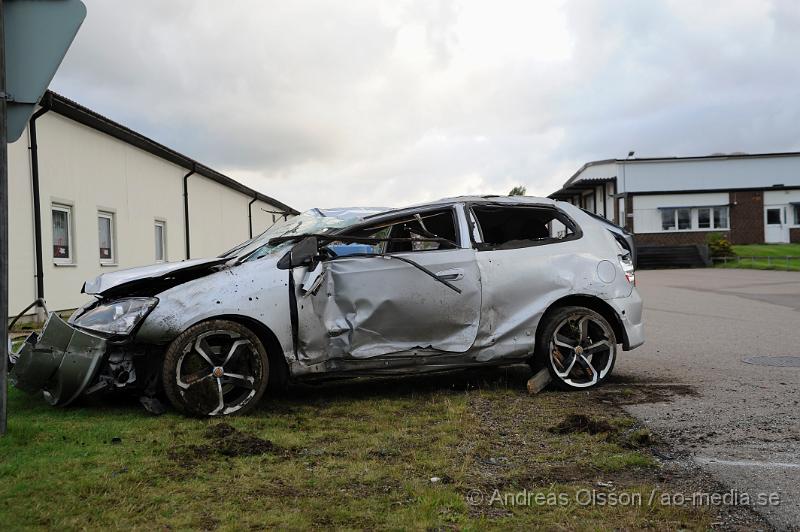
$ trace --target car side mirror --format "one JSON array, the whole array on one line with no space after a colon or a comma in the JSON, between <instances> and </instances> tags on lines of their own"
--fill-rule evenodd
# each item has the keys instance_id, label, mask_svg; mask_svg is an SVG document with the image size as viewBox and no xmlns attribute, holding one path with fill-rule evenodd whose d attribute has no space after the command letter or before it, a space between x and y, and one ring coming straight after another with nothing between
<instances>
[{"instance_id":1,"label":"car side mirror","mask_svg":"<svg viewBox=\"0 0 800 532\"><path fill-rule=\"evenodd\" d=\"M319 253L319 247L317 237L311 236L302 239L297 243L278 261L277 265L278 269L290 269L299 266L307 265L313 262Z\"/></svg>"}]
</instances>

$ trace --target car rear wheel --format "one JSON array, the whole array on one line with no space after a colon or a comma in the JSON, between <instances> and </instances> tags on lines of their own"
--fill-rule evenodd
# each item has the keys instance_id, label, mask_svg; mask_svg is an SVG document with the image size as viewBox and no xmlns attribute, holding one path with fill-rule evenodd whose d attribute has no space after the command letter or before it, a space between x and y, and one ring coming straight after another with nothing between
<instances>
[{"instance_id":1,"label":"car rear wheel","mask_svg":"<svg viewBox=\"0 0 800 532\"><path fill-rule=\"evenodd\" d=\"M213 320L192 326L174 340L165 355L162 374L164 387L167 396L175 408L184 413L196 416L219 416L246 412L255 406L266 390L269 374L268 358L263 344L253 332L241 324L225 320Z\"/></svg>"},{"instance_id":2,"label":"car rear wheel","mask_svg":"<svg viewBox=\"0 0 800 532\"><path fill-rule=\"evenodd\" d=\"M558 309L547 316L542 333L537 340L537 354L539 361L545 363L556 385L562 389L584 389L599 385L611 374L615 363L618 345L613 329L606 319L595 311L588 308L571 306Z\"/></svg>"}]
</instances>

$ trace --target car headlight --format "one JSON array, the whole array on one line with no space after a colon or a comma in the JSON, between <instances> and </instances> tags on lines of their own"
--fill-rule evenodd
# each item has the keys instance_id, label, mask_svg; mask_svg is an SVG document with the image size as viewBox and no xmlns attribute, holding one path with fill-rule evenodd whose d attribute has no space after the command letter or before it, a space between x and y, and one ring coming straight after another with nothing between
<instances>
[{"instance_id":1,"label":"car headlight","mask_svg":"<svg viewBox=\"0 0 800 532\"><path fill-rule=\"evenodd\" d=\"M122 299L101 304L87 311L74 320L74 325L85 329L113 335L128 335L137 326L158 303L158 298L140 297Z\"/></svg>"}]
</instances>

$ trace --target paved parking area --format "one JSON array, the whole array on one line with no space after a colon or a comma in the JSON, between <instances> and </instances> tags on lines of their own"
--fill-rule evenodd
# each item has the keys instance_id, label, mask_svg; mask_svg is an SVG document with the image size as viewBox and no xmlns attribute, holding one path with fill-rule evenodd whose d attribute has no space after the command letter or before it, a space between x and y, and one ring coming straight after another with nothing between
<instances>
[{"instance_id":1,"label":"paved parking area","mask_svg":"<svg viewBox=\"0 0 800 532\"><path fill-rule=\"evenodd\" d=\"M645 301L646 345L619 358L615 374L623 379L630 378L645 383L668 382L692 385L699 395L676 396L673 403L642 404L629 407L630 412L685 451L727 487L749 494L779 492L781 500L779 507L761 507L761 513L778 529L800 528L800 367L773 367L744 363L743 358L754 356L800 356L800 273L745 270L700 269L637 272L637 284Z\"/></svg>"}]
</instances>

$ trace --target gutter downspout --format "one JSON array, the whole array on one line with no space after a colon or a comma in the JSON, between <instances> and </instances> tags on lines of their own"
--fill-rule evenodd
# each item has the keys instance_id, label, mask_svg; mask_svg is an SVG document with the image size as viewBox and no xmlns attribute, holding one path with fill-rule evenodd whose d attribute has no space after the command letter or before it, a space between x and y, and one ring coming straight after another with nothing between
<instances>
[{"instance_id":1,"label":"gutter downspout","mask_svg":"<svg viewBox=\"0 0 800 532\"><path fill-rule=\"evenodd\" d=\"M255 195L252 200L248 203L248 210L249 232L249 238L252 239L253 237L252 210L252 207L253 203L258 199Z\"/></svg>"},{"instance_id":2,"label":"gutter downspout","mask_svg":"<svg viewBox=\"0 0 800 532\"><path fill-rule=\"evenodd\" d=\"M186 260L190 260L190 232L189 209L188 186L188 178L192 175L196 173L196 166L193 162L192 168L188 173L183 176L183 190L184 212L185 234L185 256Z\"/></svg>"},{"instance_id":3,"label":"gutter downspout","mask_svg":"<svg viewBox=\"0 0 800 532\"><path fill-rule=\"evenodd\" d=\"M34 226L35 267L36 289L36 304L37 320L41 322L45 319L44 298L43 247L41 221L41 211L38 154L38 148L36 128L36 120L49 111L49 107L43 107L34 113L29 121L29 147L31 162L31 178Z\"/></svg>"}]
</instances>

